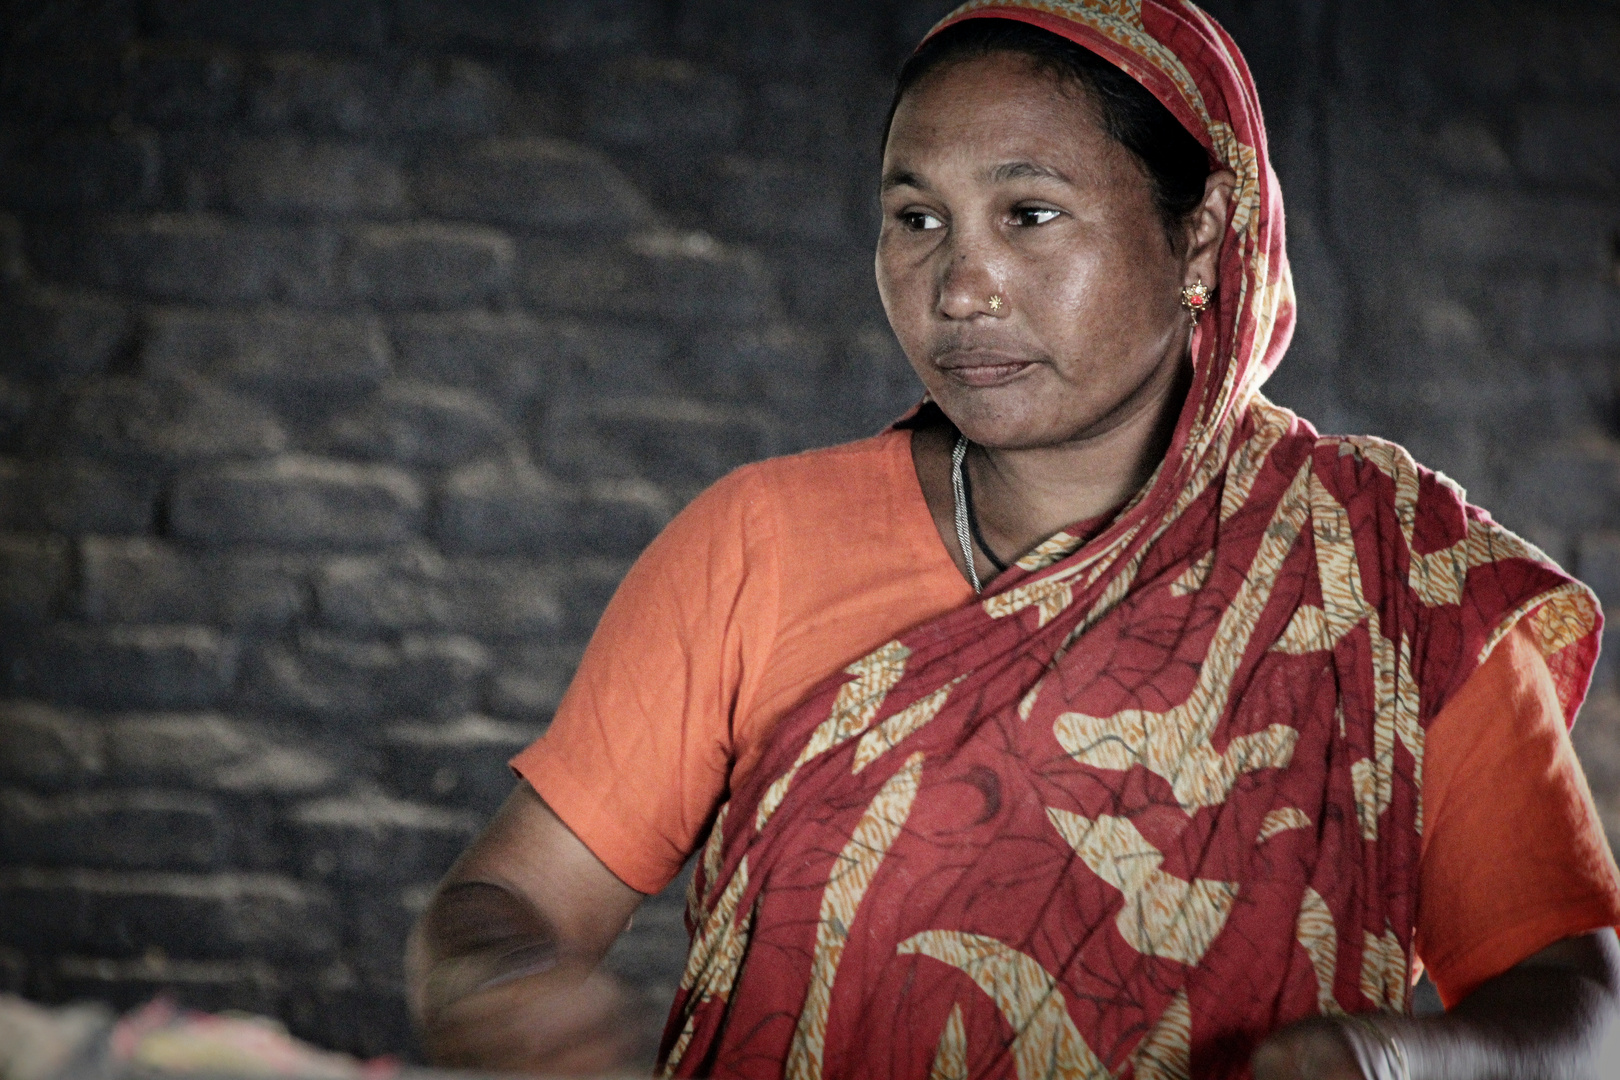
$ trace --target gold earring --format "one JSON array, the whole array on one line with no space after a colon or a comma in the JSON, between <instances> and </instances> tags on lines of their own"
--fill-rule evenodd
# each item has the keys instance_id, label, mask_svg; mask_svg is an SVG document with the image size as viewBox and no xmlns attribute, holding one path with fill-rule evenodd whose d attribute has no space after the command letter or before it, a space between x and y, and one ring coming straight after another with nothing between
<instances>
[{"instance_id":1,"label":"gold earring","mask_svg":"<svg viewBox=\"0 0 1620 1080\"><path fill-rule=\"evenodd\" d=\"M1181 304L1188 311L1192 324L1196 325L1199 317L1208 307L1212 288L1200 281L1193 285L1181 288Z\"/></svg>"},{"instance_id":2,"label":"gold earring","mask_svg":"<svg viewBox=\"0 0 1620 1080\"><path fill-rule=\"evenodd\" d=\"M999 313L1005 305L1005 299L999 294L992 294L988 299L988 307L992 313Z\"/></svg>"}]
</instances>

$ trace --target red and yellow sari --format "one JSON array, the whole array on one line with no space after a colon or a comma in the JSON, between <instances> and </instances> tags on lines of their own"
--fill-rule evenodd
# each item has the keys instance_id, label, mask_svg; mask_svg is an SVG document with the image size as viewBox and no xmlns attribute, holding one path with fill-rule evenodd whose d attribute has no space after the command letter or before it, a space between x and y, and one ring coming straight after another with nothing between
<instances>
[{"instance_id":1,"label":"red and yellow sari","mask_svg":"<svg viewBox=\"0 0 1620 1080\"><path fill-rule=\"evenodd\" d=\"M664 1060L670 1074L721 1077L1240 1077L1257 1042L1276 1027L1311 1014L1404 1009L1411 981L1425 726L1514 624L1529 619L1572 720L1595 662L1600 615L1591 594L1390 442L1325 436L1258 393L1288 344L1295 311L1283 239L1283 211L1251 76L1230 37L1193 5L1172 0L1094 0L1090 2L968 3L944 21L990 16L1033 22L1090 48L1139 79L1239 178L1216 298L1193 338L1194 383L1165 463L1134 503L1092 540L1057 534L1002 575L981 599L889 642L830 679L778 725L764 758L718 815L693 882L690 961L666 1033Z\"/></svg>"}]
</instances>

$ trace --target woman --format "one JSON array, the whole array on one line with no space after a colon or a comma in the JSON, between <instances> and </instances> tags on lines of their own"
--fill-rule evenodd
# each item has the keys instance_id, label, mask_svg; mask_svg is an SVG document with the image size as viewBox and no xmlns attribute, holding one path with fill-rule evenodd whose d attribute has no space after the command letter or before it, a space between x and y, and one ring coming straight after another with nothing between
<instances>
[{"instance_id":1,"label":"woman","mask_svg":"<svg viewBox=\"0 0 1620 1080\"><path fill-rule=\"evenodd\" d=\"M614 991L592 968L645 894L665 885L707 834L692 890L690 962L664 1040L666 1070L699 1076L1468 1077L1580 1075L1616 1006L1620 888L1564 731L1587 688L1600 618L1591 595L1393 444L1327 437L1257 393L1287 345L1293 318L1281 203L1250 78L1230 38L1192 5L1148 0L966 4L936 29L903 71L885 148L877 274L887 314L930 397L910 418L873 440L741 469L694 502L649 549L620 587L548 735L513 762L527 782L448 877L412 942L413 991L429 1049L448 1063L571 1070L612 1063ZM1441 1019L1405 1015L1420 959L1453 1009Z\"/></svg>"}]
</instances>

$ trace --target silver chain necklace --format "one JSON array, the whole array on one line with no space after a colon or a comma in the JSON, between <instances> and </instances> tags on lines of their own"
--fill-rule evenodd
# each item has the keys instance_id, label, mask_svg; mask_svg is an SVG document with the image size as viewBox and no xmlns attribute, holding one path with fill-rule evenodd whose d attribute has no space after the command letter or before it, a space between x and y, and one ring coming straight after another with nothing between
<instances>
[{"instance_id":1,"label":"silver chain necklace","mask_svg":"<svg viewBox=\"0 0 1620 1080\"><path fill-rule=\"evenodd\" d=\"M976 568L968 520L968 509L963 474L963 464L969 445L965 436L959 434L952 452L952 485L954 501L954 520L955 530L971 583L976 594L982 593L982 586Z\"/></svg>"}]
</instances>

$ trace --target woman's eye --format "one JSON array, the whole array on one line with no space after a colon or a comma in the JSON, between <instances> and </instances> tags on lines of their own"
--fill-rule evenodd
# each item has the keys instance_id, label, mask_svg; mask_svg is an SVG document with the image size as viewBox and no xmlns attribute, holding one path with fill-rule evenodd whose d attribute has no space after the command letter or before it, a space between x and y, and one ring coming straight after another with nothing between
<instances>
[{"instance_id":1,"label":"woman's eye","mask_svg":"<svg viewBox=\"0 0 1620 1080\"><path fill-rule=\"evenodd\" d=\"M1060 212L1052 209L1033 207L1022 207L1014 210L1013 215L1016 222L1019 226L1037 226L1046 224L1060 216Z\"/></svg>"},{"instance_id":2,"label":"woman's eye","mask_svg":"<svg viewBox=\"0 0 1620 1080\"><path fill-rule=\"evenodd\" d=\"M914 231L934 230L943 227L943 222L933 214L920 211L904 211L899 216L900 220L905 227Z\"/></svg>"}]
</instances>

